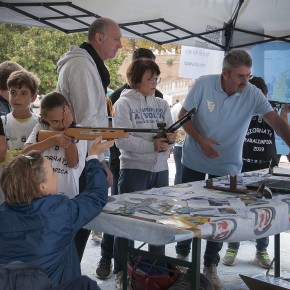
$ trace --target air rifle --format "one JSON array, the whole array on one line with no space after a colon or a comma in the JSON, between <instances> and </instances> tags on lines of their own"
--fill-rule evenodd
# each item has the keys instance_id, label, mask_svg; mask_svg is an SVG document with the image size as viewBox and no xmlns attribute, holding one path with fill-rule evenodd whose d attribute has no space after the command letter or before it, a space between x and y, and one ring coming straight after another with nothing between
<instances>
[{"instance_id":1,"label":"air rifle","mask_svg":"<svg viewBox=\"0 0 290 290\"><path fill-rule=\"evenodd\" d=\"M88 127L77 127L79 126L70 127L64 131L40 130L37 135L37 142L39 142L58 134L63 134L72 138L76 140L95 140L96 137L101 136L103 140L125 138L129 137L129 132L150 133L158 134L155 136L162 137L166 137L166 133L171 133L175 131L181 127L184 123L191 119L192 115L195 113L196 109L194 108L186 113L182 118L177 121L172 125L166 129L166 123L157 123L158 129L151 129L139 128L141 129L133 128L124 128Z\"/></svg>"}]
</instances>

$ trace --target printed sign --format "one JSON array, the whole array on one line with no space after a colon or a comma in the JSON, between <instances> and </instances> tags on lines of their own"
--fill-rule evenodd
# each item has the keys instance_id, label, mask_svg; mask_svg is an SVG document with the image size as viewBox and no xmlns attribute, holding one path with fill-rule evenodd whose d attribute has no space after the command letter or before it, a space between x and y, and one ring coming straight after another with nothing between
<instances>
[{"instance_id":1,"label":"printed sign","mask_svg":"<svg viewBox=\"0 0 290 290\"><path fill-rule=\"evenodd\" d=\"M181 51L180 63L179 68L179 77L195 79L203 75L212 74L220 74L222 70L222 64L224 55L224 51L219 51L201 48L185 46L182 46Z\"/></svg>"}]
</instances>

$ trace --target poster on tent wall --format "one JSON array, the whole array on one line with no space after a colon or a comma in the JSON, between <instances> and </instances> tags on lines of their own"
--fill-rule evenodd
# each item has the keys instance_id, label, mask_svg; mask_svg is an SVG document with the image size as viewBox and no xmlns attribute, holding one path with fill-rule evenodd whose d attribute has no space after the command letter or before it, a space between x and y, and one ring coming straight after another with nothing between
<instances>
[{"instance_id":1,"label":"poster on tent wall","mask_svg":"<svg viewBox=\"0 0 290 290\"><path fill-rule=\"evenodd\" d=\"M185 46L181 46L181 52L179 70L179 77L195 79L203 75L212 74L220 74L222 69L222 63L224 55L224 51L219 51L201 48Z\"/></svg>"},{"instance_id":2,"label":"poster on tent wall","mask_svg":"<svg viewBox=\"0 0 290 290\"><path fill-rule=\"evenodd\" d=\"M251 48L251 53L253 60L253 74L264 78L268 88L268 97L276 112L280 113L282 104L290 104L290 43L280 42L276 42L272 43L268 43L256 45ZM277 135L275 135L275 139L277 151L278 154L285 155L289 153L289 148L285 142ZM288 121L290 124L290 115L288 115Z\"/></svg>"}]
</instances>

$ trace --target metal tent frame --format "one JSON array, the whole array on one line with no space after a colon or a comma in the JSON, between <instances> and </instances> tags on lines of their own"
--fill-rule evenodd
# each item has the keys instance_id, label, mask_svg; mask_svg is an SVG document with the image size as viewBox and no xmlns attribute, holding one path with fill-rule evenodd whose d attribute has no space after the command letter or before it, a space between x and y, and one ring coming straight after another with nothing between
<instances>
[{"instance_id":1,"label":"metal tent frame","mask_svg":"<svg viewBox=\"0 0 290 290\"><path fill-rule=\"evenodd\" d=\"M196 38L211 44L221 50L227 51L233 48L239 48L262 43L277 41L290 42L289 35L281 37L277 37L247 30L236 27L236 23L242 6L245 0L239 0L235 10L230 20L224 24L224 28L214 29L210 28L206 31L201 33L195 33L172 23L163 18L124 23L119 23L122 30L127 32L134 37L151 41L161 45L169 43L178 43L183 40L192 38ZM21 14L30 19L47 27L51 27L67 33L82 32L86 32L93 20L101 16L91 12L76 5L71 2L28 2L10 3L0 1L0 9L7 9L17 14ZM249 43L238 45L232 45L232 41L234 33L243 33L258 36L261 40Z\"/></svg>"}]
</instances>

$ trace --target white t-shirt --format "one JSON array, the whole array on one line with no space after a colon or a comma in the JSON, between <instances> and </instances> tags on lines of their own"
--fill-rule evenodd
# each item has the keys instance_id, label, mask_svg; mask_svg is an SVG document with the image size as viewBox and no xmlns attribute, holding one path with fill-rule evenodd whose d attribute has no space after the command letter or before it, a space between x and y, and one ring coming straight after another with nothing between
<instances>
[{"instance_id":1,"label":"white t-shirt","mask_svg":"<svg viewBox=\"0 0 290 290\"><path fill-rule=\"evenodd\" d=\"M87 141L81 139L76 145L78 150L78 154L79 162L77 166L73 168L67 167L67 162L65 158L65 150L59 146L55 146L48 149L43 152L42 155L51 161L53 170L58 174L58 190L60 194L64 194L70 198L72 198L79 194L79 178L83 170L85 165L85 161L87 150ZM53 130L47 125L42 123L38 123L34 128L26 143L27 144L33 144L37 143L37 133L41 130Z\"/></svg>"},{"instance_id":2,"label":"white t-shirt","mask_svg":"<svg viewBox=\"0 0 290 290\"><path fill-rule=\"evenodd\" d=\"M5 116L1 116L5 135L7 141L8 149L7 149L5 161L0 164L3 165L7 165L12 159L14 157L21 153L24 146L35 125L38 123L38 116L32 113L32 117L24 121L20 121L15 118L11 112Z\"/></svg>"},{"instance_id":3,"label":"white t-shirt","mask_svg":"<svg viewBox=\"0 0 290 290\"><path fill-rule=\"evenodd\" d=\"M22 122L18 120L13 116L11 112L5 116L1 116L6 139L7 139L8 149L12 150L13 149L19 150L23 148L26 141L32 131L34 127L38 122L38 117L37 115L32 113L32 117L27 120L23 122Z\"/></svg>"}]
</instances>

